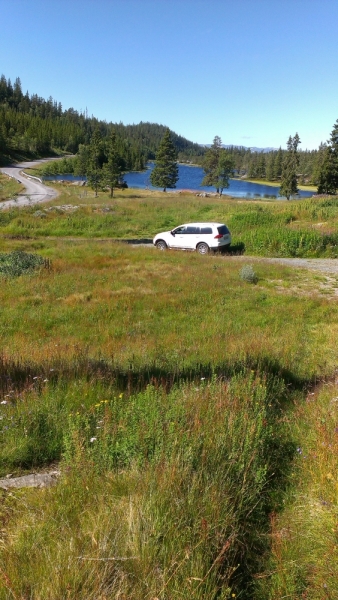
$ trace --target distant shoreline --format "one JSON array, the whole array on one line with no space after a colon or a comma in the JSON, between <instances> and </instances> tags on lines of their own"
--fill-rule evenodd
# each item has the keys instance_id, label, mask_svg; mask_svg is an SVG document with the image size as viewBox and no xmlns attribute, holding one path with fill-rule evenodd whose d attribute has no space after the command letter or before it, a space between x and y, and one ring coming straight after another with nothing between
<instances>
[{"instance_id":1,"label":"distant shoreline","mask_svg":"<svg viewBox=\"0 0 338 600\"><path fill-rule=\"evenodd\" d=\"M248 179L232 178L232 179L245 181L247 182L274 187L280 187L281 183L279 182L273 182L262 179ZM317 191L317 187L313 185L298 185L298 188L303 191L315 192Z\"/></svg>"}]
</instances>

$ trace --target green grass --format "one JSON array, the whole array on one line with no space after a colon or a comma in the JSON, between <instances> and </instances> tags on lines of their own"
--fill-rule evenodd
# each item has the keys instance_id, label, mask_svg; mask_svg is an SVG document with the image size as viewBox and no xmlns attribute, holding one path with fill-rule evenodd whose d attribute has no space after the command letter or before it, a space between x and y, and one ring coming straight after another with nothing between
<instances>
[{"instance_id":1,"label":"green grass","mask_svg":"<svg viewBox=\"0 0 338 600\"><path fill-rule=\"evenodd\" d=\"M116 197L112 200L102 191L97 199L91 191L69 185L57 186L61 192L60 196L42 210L35 207L11 211L0 215L0 227L4 235L14 237L65 237L151 239L157 232L170 229L180 223L192 221L214 221L225 222L231 230L234 247L247 254L270 256L334 257L338 256L338 198L299 200L292 202L262 202L221 198L201 198L191 194L149 192L144 190L127 190L116 193ZM73 209L64 209L65 204Z\"/></svg>"},{"instance_id":2,"label":"green grass","mask_svg":"<svg viewBox=\"0 0 338 600\"><path fill-rule=\"evenodd\" d=\"M103 194L94 202L89 196L82 198L84 206L72 214L48 211L45 218L34 217L35 209L1 212L0 251L8 256L15 250L43 257L50 268L2 279L0 333L2 353L0 363L0 475L18 474L59 464L62 475L59 483L51 489L1 492L0 599L26 598L58 600L62 598L148 600L177 598L203 600L273 600L288 596L318 598L329 576L329 557L335 543L336 448L334 403L330 394L314 404L306 393L319 379L330 378L337 364L337 308L332 280L310 273L252 259L255 281L241 277L247 256L203 256L181 252L163 252L110 241L112 237L144 237L185 220L215 219L225 221L235 234L233 242L257 245L267 236L312 232L315 224L325 219L335 231L336 200L268 204L212 199L141 193L120 193L111 205ZM79 199L68 187L52 205L76 204ZM321 497L326 503L317 522L312 517ZM297 523L291 538L282 532Z\"/></svg>"},{"instance_id":3,"label":"green grass","mask_svg":"<svg viewBox=\"0 0 338 600\"><path fill-rule=\"evenodd\" d=\"M13 595L38 593L38 597L66 597L68 587L74 597L93 598L123 594L136 599L143 597L172 597L179 593L182 598L212 599L217 595L227 599L230 593L250 595L253 588L252 572L261 567L260 555L266 551L267 514L275 504L289 468L293 446L277 423L287 392L282 382L273 376L268 380L249 370L228 380L216 379L175 386L168 391L154 384L137 394L118 394L107 384L77 380L71 384L43 385L40 393L30 392L9 408L6 422L10 423L13 446L8 439L3 461L9 462L11 453L26 452L27 459L52 459L48 454L53 442L62 446L64 476L58 487L47 492L42 506L37 504L37 492L25 495L23 508L21 494L13 494L2 510L10 521L6 546L3 550L0 574L5 573ZM11 519L13 500L16 504L18 519ZM120 566L108 561L113 557L122 557ZM26 526L22 527L22 509ZM89 572L87 561L93 561ZM73 566L65 571L66 563Z\"/></svg>"}]
</instances>

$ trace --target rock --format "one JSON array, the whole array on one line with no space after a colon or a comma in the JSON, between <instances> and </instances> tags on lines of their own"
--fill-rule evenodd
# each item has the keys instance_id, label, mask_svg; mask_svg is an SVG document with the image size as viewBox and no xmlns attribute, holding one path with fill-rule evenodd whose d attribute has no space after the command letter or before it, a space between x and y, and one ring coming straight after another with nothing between
<instances>
[{"instance_id":1,"label":"rock","mask_svg":"<svg viewBox=\"0 0 338 600\"><path fill-rule=\"evenodd\" d=\"M0 488L4 489L15 488L34 487L43 488L51 486L55 484L57 480L60 475L59 471L55 470L50 472L44 473L35 473L22 476L18 477L12 477L12 474L7 475L4 479L0 479Z\"/></svg>"}]
</instances>

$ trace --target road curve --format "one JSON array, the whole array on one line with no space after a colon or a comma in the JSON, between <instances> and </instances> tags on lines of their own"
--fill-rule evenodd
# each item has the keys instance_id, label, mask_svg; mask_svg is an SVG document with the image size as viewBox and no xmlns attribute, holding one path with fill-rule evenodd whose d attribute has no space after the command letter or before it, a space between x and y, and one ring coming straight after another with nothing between
<instances>
[{"instance_id":1,"label":"road curve","mask_svg":"<svg viewBox=\"0 0 338 600\"><path fill-rule=\"evenodd\" d=\"M34 179L24 175L22 171L26 168L35 166L47 161L53 160L55 159L42 159L34 161L18 163L0 169L2 173L6 174L14 178L25 186L27 192L23 195L19 195L14 199L5 201L0 203L0 209L15 207L28 206L44 202L49 201L56 197L58 193L55 189L46 186L37 179Z\"/></svg>"}]
</instances>

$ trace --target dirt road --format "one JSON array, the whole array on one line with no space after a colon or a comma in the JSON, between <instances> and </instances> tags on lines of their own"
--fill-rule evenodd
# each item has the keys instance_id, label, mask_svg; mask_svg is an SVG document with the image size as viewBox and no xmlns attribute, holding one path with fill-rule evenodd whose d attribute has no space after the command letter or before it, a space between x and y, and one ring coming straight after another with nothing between
<instances>
[{"instance_id":1,"label":"dirt road","mask_svg":"<svg viewBox=\"0 0 338 600\"><path fill-rule=\"evenodd\" d=\"M26 190L26 194L18 196L14 199L5 201L0 204L0 210L13 207L32 205L51 200L59 194L55 189L46 186L37 178L28 177L23 174L23 170L28 167L31 167L54 159L39 159L41 160L20 163L1 168L1 172L14 178L25 186Z\"/></svg>"}]
</instances>

